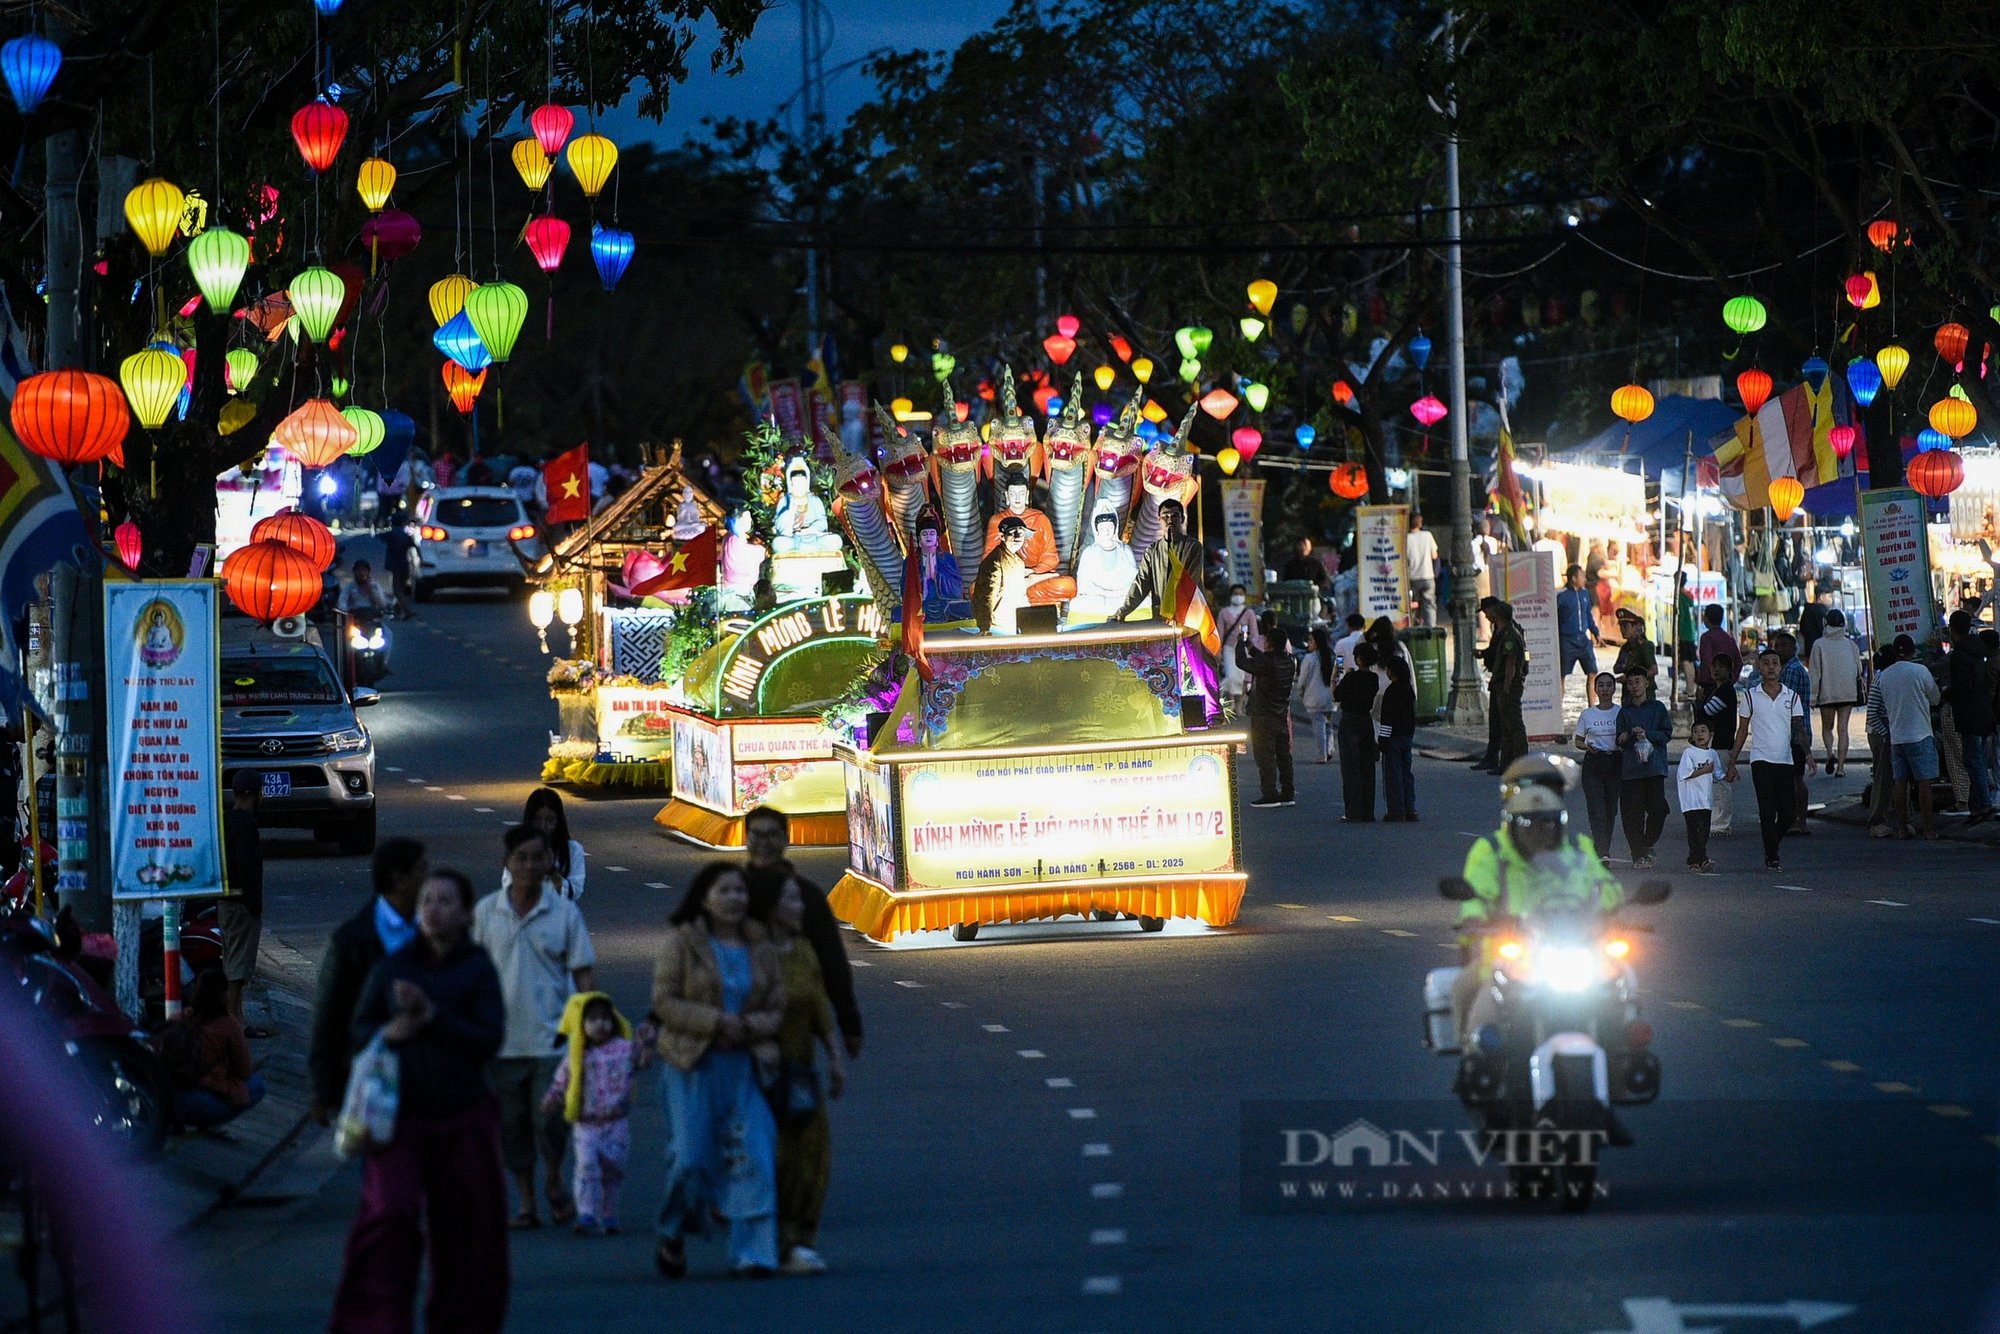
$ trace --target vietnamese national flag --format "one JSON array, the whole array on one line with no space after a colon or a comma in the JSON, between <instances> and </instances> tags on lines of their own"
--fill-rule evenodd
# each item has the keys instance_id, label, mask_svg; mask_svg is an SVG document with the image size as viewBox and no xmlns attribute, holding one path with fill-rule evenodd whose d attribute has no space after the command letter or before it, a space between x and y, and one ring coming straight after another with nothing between
<instances>
[{"instance_id":1,"label":"vietnamese national flag","mask_svg":"<svg viewBox=\"0 0 2000 1334\"><path fill-rule=\"evenodd\" d=\"M661 572L634 586L630 591L636 598L670 591L712 586L718 582L718 545L715 530L710 527L698 535L677 544Z\"/></svg>"},{"instance_id":2,"label":"vietnamese national flag","mask_svg":"<svg viewBox=\"0 0 2000 1334\"><path fill-rule=\"evenodd\" d=\"M551 523L588 521L591 511L591 505L588 446L587 442L552 459L542 469L546 500L545 521Z\"/></svg>"}]
</instances>

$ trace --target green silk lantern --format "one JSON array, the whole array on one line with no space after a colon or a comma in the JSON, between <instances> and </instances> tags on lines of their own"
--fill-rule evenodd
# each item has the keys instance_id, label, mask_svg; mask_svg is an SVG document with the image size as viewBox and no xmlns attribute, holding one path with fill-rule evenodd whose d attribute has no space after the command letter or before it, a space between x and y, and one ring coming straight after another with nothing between
<instances>
[{"instance_id":1,"label":"green silk lantern","mask_svg":"<svg viewBox=\"0 0 2000 1334\"><path fill-rule=\"evenodd\" d=\"M336 375L331 379L332 398L343 398L347 396L351 387L350 381L345 377Z\"/></svg>"},{"instance_id":2,"label":"green silk lantern","mask_svg":"<svg viewBox=\"0 0 2000 1334\"><path fill-rule=\"evenodd\" d=\"M208 228L192 239L187 250L187 259L196 282L211 309L219 313L226 313L237 293L251 258L251 249L247 239L228 229L220 226Z\"/></svg>"},{"instance_id":3,"label":"green silk lantern","mask_svg":"<svg viewBox=\"0 0 2000 1334\"><path fill-rule=\"evenodd\" d=\"M1731 299L1724 305L1723 316L1725 324L1732 330L1740 335L1756 332L1765 326L1767 318L1766 308L1756 297L1740 296Z\"/></svg>"},{"instance_id":4,"label":"green silk lantern","mask_svg":"<svg viewBox=\"0 0 2000 1334\"><path fill-rule=\"evenodd\" d=\"M1253 412L1261 413L1265 410L1270 394L1269 388L1264 384L1246 381L1241 384L1242 396Z\"/></svg>"},{"instance_id":5,"label":"green silk lantern","mask_svg":"<svg viewBox=\"0 0 2000 1334\"><path fill-rule=\"evenodd\" d=\"M386 438L386 423L379 413L362 407L350 406L341 409L341 415L353 425L359 434L358 442L347 451L348 458L362 456L374 451Z\"/></svg>"},{"instance_id":6,"label":"green silk lantern","mask_svg":"<svg viewBox=\"0 0 2000 1334\"><path fill-rule=\"evenodd\" d=\"M259 360L256 353L246 348L233 348L225 354L225 383L230 393L240 393L248 388L259 367Z\"/></svg>"},{"instance_id":7,"label":"green silk lantern","mask_svg":"<svg viewBox=\"0 0 2000 1334\"><path fill-rule=\"evenodd\" d=\"M324 343L345 300L345 284L339 276L324 268L312 267L301 272L293 280L286 294L302 329L314 343Z\"/></svg>"},{"instance_id":8,"label":"green silk lantern","mask_svg":"<svg viewBox=\"0 0 2000 1334\"><path fill-rule=\"evenodd\" d=\"M1179 368L1179 375L1182 381L1192 385L1198 378L1201 372L1201 363L1198 358L1188 357L1181 362Z\"/></svg>"},{"instance_id":9,"label":"green silk lantern","mask_svg":"<svg viewBox=\"0 0 2000 1334\"><path fill-rule=\"evenodd\" d=\"M475 331L497 364L506 364L525 321L529 304L525 290L505 280L479 286L465 297L465 312Z\"/></svg>"},{"instance_id":10,"label":"green silk lantern","mask_svg":"<svg viewBox=\"0 0 2000 1334\"><path fill-rule=\"evenodd\" d=\"M1245 341L1253 343L1261 336L1266 327L1264 321L1255 317L1241 317L1238 322L1240 333Z\"/></svg>"}]
</instances>

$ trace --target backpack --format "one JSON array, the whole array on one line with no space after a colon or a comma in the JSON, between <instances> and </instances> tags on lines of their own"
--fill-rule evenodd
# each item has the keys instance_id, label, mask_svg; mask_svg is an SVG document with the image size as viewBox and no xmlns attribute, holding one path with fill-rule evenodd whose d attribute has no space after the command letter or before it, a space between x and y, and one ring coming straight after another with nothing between
<instances>
[{"instance_id":1,"label":"backpack","mask_svg":"<svg viewBox=\"0 0 2000 1334\"><path fill-rule=\"evenodd\" d=\"M198 1086L202 1077L207 1073L207 1065L202 1058L203 1037L201 1025L190 1016L183 1015L165 1023L152 1036L152 1045L159 1055L176 1090L189 1090Z\"/></svg>"}]
</instances>

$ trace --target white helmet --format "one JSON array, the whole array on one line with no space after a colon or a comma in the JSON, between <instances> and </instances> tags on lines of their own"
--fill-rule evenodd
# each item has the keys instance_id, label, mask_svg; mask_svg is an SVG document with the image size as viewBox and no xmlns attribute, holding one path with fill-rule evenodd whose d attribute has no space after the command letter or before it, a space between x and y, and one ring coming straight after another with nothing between
<instances>
[{"instance_id":1,"label":"white helmet","mask_svg":"<svg viewBox=\"0 0 2000 1334\"><path fill-rule=\"evenodd\" d=\"M1539 787L1553 792L1560 802L1579 781L1581 770L1577 762L1566 756L1535 752L1522 757L1509 766L1501 777L1501 792L1503 804L1522 788Z\"/></svg>"},{"instance_id":2,"label":"white helmet","mask_svg":"<svg viewBox=\"0 0 2000 1334\"><path fill-rule=\"evenodd\" d=\"M1514 787L1503 800L1503 810L1506 815L1516 818L1566 814L1566 807L1563 797L1550 787L1535 783L1529 783Z\"/></svg>"}]
</instances>

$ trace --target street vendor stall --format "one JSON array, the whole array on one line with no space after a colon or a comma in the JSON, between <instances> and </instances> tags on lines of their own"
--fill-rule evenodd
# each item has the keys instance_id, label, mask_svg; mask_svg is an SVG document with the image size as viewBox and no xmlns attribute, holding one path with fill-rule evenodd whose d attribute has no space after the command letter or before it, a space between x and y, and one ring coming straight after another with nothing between
<instances>
[{"instance_id":1,"label":"street vendor stall","mask_svg":"<svg viewBox=\"0 0 2000 1334\"><path fill-rule=\"evenodd\" d=\"M1182 718L1203 716L1202 706L1184 701L1177 627L1154 622L1008 637L945 633L924 640L930 680L913 668L870 742L837 747L844 770L849 869L829 896L835 912L871 938L886 941L912 931L947 928L969 940L981 925L1107 914L1131 914L1143 931L1160 930L1169 918L1226 926L1237 917L1246 884L1235 821L1236 748L1247 739L1239 732L1189 730Z\"/></svg>"},{"instance_id":2,"label":"street vendor stall","mask_svg":"<svg viewBox=\"0 0 2000 1334\"><path fill-rule=\"evenodd\" d=\"M540 587L530 598L529 613L548 650L552 633L567 633L569 654L556 660L549 673L550 693L559 706L560 732L553 733L541 780L591 786L665 790L670 779L673 733L669 704L687 655L676 652L675 628L685 616L712 623L716 534L722 530L725 508L683 473L679 443L665 454L657 452L636 483L582 527L555 544L533 573ZM670 577L675 555L706 550L707 568L678 583ZM660 584L658 592L637 591Z\"/></svg>"},{"instance_id":3,"label":"street vendor stall","mask_svg":"<svg viewBox=\"0 0 2000 1334\"><path fill-rule=\"evenodd\" d=\"M723 622L717 643L690 666L662 709L671 723L672 797L655 819L675 835L707 847L741 847L744 815L756 806L771 805L789 814L793 844L834 847L846 840L845 791L834 746L842 737L823 723L822 715L881 654L886 622L881 608L871 597L840 595L785 604L757 619L737 618Z\"/></svg>"}]
</instances>

